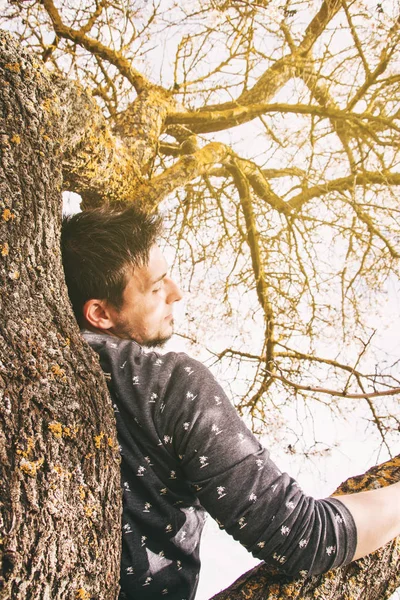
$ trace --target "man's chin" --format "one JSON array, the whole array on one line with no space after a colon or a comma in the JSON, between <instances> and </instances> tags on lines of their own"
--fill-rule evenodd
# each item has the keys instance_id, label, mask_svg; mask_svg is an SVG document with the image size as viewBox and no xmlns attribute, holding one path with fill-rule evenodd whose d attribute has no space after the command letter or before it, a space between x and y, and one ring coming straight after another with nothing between
<instances>
[{"instance_id":1,"label":"man's chin","mask_svg":"<svg viewBox=\"0 0 400 600\"><path fill-rule=\"evenodd\" d=\"M161 334L153 338L148 340L144 340L141 344L143 346L150 348L159 347L163 347L171 338L174 332L172 325L170 329L165 335L161 335Z\"/></svg>"},{"instance_id":2,"label":"man's chin","mask_svg":"<svg viewBox=\"0 0 400 600\"><path fill-rule=\"evenodd\" d=\"M159 347L163 347L171 338L173 334L174 333L172 333L168 335L168 336L155 338L150 340L147 340L141 344L143 346L149 348Z\"/></svg>"}]
</instances>

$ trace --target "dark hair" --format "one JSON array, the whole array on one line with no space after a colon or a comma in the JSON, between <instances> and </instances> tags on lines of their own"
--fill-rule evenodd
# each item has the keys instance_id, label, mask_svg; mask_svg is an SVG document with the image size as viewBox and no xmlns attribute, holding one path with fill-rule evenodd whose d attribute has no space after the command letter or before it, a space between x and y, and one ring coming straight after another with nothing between
<instances>
[{"instance_id":1,"label":"dark hair","mask_svg":"<svg viewBox=\"0 0 400 600\"><path fill-rule=\"evenodd\" d=\"M147 264L150 250L160 235L162 228L161 216L141 212L134 207L118 208L103 207L84 211L73 216L64 217L62 225L61 240L62 257L67 287L75 315L80 324L82 320L82 308L86 301L93 298L110 301L117 309L122 306L123 292L127 283L127 276L134 268Z\"/></svg>"}]
</instances>

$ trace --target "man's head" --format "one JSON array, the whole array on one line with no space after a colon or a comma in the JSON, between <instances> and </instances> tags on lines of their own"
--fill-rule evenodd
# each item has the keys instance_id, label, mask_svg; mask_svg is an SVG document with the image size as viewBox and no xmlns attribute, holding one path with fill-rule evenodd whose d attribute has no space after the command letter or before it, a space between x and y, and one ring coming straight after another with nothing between
<instances>
[{"instance_id":1,"label":"man's head","mask_svg":"<svg viewBox=\"0 0 400 600\"><path fill-rule=\"evenodd\" d=\"M124 209L102 208L85 211L64 219L61 238L63 263L68 290L76 318L81 326L125 338L133 339L144 345L156 345L165 342L173 334L173 303L182 298L179 288L168 276L167 264L157 243L162 227L161 217L143 213L131 207Z\"/></svg>"}]
</instances>

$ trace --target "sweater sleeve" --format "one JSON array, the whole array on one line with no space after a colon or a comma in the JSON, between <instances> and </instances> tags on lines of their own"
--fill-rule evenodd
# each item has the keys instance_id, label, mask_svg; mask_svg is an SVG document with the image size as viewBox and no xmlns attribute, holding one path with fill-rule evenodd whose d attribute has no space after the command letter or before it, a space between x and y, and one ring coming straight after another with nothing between
<instances>
[{"instance_id":1,"label":"sweater sleeve","mask_svg":"<svg viewBox=\"0 0 400 600\"><path fill-rule=\"evenodd\" d=\"M157 416L159 431L173 431L173 451L186 479L204 507L220 526L240 542L256 557L269 563L288 575L322 573L351 561L356 548L356 528L351 514L338 498L317 500L305 495L294 480L278 468L270 458L269 453L258 441L241 420L220 386L206 367L183 354L178 356L163 395L162 407Z\"/></svg>"}]
</instances>

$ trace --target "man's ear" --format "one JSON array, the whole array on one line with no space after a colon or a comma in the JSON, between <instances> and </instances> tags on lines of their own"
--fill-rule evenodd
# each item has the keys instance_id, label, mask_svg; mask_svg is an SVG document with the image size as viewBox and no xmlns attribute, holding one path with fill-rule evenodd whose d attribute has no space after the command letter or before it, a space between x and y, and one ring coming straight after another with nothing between
<instances>
[{"instance_id":1,"label":"man's ear","mask_svg":"<svg viewBox=\"0 0 400 600\"><path fill-rule=\"evenodd\" d=\"M87 323L93 327L100 330L107 330L114 326L114 321L112 317L112 312L109 307L107 302L104 300L90 299L83 305L83 316Z\"/></svg>"}]
</instances>

